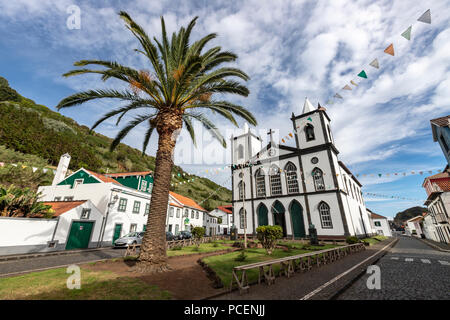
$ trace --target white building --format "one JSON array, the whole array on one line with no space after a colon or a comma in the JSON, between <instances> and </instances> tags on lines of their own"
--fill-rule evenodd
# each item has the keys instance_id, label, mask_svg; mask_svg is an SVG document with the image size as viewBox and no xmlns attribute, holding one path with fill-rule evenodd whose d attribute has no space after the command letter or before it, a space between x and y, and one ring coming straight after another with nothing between
<instances>
[{"instance_id":1,"label":"white building","mask_svg":"<svg viewBox=\"0 0 450 320\"><path fill-rule=\"evenodd\" d=\"M281 225L285 237L305 238L309 235L308 226L313 223L320 239L342 239L351 235L366 237L373 233L362 195L361 184L338 158L339 150L335 147L330 125L330 120L324 108L315 109L306 98L301 115L297 116L293 114L291 119L296 148L275 143L270 132L270 142L263 147L261 138L252 133L246 126L242 135L231 138L232 156L232 168L233 212L239 234L243 234L245 226L247 234L255 234L257 227L261 225Z\"/></svg>"},{"instance_id":2,"label":"white building","mask_svg":"<svg viewBox=\"0 0 450 320\"><path fill-rule=\"evenodd\" d=\"M432 240L438 242L442 241L440 240L437 228L438 224L435 220L435 218L430 213L426 213L423 217L423 231L426 239Z\"/></svg>"},{"instance_id":3,"label":"white building","mask_svg":"<svg viewBox=\"0 0 450 320\"><path fill-rule=\"evenodd\" d=\"M192 227L203 227L204 215L208 212L199 205L193 200L187 197L185 197L174 192L169 192L169 205L166 226L166 231L169 231L176 235L181 231L190 231Z\"/></svg>"},{"instance_id":4,"label":"white building","mask_svg":"<svg viewBox=\"0 0 450 320\"><path fill-rule=\"evenodd\" d=\"M416 216L406 221L405 232L407 235L412 236L418 237L420 238L423 232L421 227L420 224L423 218L422 216Z\"/></svg>"},{"instance_id":5,"label":"white building","mask_svg":"<svg viewBox=\"0 0 450 320\"><path fill-rule=\"evenodd\" d=\"M230 233L231 228L234 222L233 219L232 208L231 204L226 206L220 206L213 210L208 213L212 220L212 218L217 218L216 221L216 235L229 235ZM204 222L204 226L208 228L205 223L205 220Z\"/></svg>"},{"instance_id":6,"label":"white building","mask_svg":"<svg viewBox=\"0 0 450 320\"><path fill-rule=\"evenodd\" d=\"M387 218L381 215L372 212L372 211L368 209L366 210L370 213L373 224L375 231L377 234L386 236L391 237L392 235L391 229Z\"/></svg>"},{"instance_id":7,"label":"white building","mask_svg":"<svg viewBox=\"0 0 450 320\"><path fill-rule=\"evenodd\" d=\"M219 218L209 213L205 213L204 215L203 226L205 229L205 235L208 236L212 236L220 234L218 233L219 223L218 224Z\"/></svg>"}]
</instances>

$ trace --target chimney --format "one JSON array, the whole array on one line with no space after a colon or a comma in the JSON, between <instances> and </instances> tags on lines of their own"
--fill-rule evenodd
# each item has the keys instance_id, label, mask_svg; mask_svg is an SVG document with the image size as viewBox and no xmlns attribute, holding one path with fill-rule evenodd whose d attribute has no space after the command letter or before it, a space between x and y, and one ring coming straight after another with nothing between
<instances>
[{"instance_id":1,"label":"chimney","mask_svg":"<svg viewBox=\"0 0 450 320\"><path fill-rule=\"evenodd\" d=\"M68 168L71 158L71 156L67 153L66 153L61 156L55 175L53 180L52 185L53 186L57 185L60 182L65 179Z\"/></svg>"}]
</instances>

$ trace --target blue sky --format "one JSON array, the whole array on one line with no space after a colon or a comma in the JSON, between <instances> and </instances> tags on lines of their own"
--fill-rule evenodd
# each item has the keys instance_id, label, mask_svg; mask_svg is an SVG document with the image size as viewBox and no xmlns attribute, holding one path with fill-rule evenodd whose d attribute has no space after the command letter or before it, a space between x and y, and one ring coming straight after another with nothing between
<instances>
[{"instance_id":1,"label":"blue sky","mask_svg":"<svg viewBox=\"0 0 450 320\"><path fill-rule=\"evenodd\" d=\"M142 69L150 68L133 50L139 45L117 16L118 11L125 10L152 35L160 35L159 16L164 15L170 32L184 26L197 14L199 19L193 33L193 40L212 31L220 35L213 43L238 54L239 58L236 64L250 75L251 79L248 83L251 93L247 99L230 98L249 108L255 115L259 124L255 130L279 129L281 136L287 135L293 126L289 119L292 113L299 114L306 96L316 105L318 101L327 108L340 158L355 173L370 175L358 178L364 186L362 191L418 199L426 198L421 185L427 173L403 176L377 177L377 173L412 172L443 169L445 160L437 143L432 142L429 120L450 114L450 30L448 1L402 1L249 1L102 1L0 0L0 75L7 78L12 86L23 95L53 109L60 99L79 90L94 88L119 87L118 83L102 83L96 76L85 76L66 79L60 76L71 69L74 61L85 59L113 60ZM217 156L218 152L229 156L229 150L222 150L205 135L205 140L198 149L190 152L202 155L202 164L184 164L179 156L187 144L180 143L174 160L190 172L199 173L206 168L226 165L226 158ZM101 101L61 111L83 125L92 125L98 117L118 104L111 101ZM387 217L414 205L423 205L422 201L385 199L366 196L367 207ZM74 4L81 9L81 29L69 30L66 24L68 7ZM128 144L140 148L143 132L139 127L124 140ZM119 128L110 120L96 130L113 138ZM220 184L230 187L229 171L206 175ZM417 18L427 9L431 9L432 25L417 22ZM210 115L225 134L232 129L223 119ZM353 78L360 83L351 92L339 90ZM332 105L325 104L337 91L345 98ZM399 35L412 24L412 36L410 42ZM390 43L394 43L395 57L382 52ZM375 57L381 62L379 71L368 65ZM155 155L156 135L151 141L148 154ZM357 79L357 75L363 68L368 74L368 80Z\"/></svg>"}]
</instances>

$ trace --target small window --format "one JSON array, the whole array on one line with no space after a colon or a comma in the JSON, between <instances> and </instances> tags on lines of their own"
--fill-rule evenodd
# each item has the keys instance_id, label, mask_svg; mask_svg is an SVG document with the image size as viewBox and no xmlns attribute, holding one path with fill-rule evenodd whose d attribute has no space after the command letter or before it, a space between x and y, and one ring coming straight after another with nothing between
<instances>
[{"instance_id":1,"label":"small window","mask_svg":"<svg viewBox=\"0 0 450 320\"><path fill-rule=\"evenodd\" d=\"M200 212L196 211L196 219L199 219L199 213Z\"/></svg>"},{"instance_id":2,"label":"small window","mask_svg":"<svg viewBox=\"0 0 450 320\"><path fill-rule=\"evenodd\" d=\"M330 229L333 228L332 223L330 211L330 207L325 202L321 202L319 206L319 211L322 228L326 229Z\"/></svg>"},{"instance_id":3,"label":"small window","mask_svg":"<svg viewBox=\"0 0 450 320\"><path fill-rule=\"evenodd\" d=\"M56 197L55 196L54 201L61 201L61 197Z\"/></svg>"},{"instance_id":4,"label":"small window","mask_svg":"<svg viewBox=\"0 0 450 320\"><path fill-rule=\"evenodd\" d=\"M132 212L136 214L138 214L140 210L140 203L141 205L140 201L134 201L133 210Z\"/></svg>"},{"instance_id":5,"label":"small window","mask_svg":"<svg viewBox=\"0 0 450 320\"><path fill-rule=\"evenodd\" d=\"M148 203L146 203L144 215L148 215L150 210L150 204Z\"/></svg>"},{"instance_id":6,"label":"small window","mask_svg":"<svg viewBox=\"0 0 450 320\"><path fill-rule=\"evenodd\" d=\"M195 213L193 209L191 212L191 219L194 219L195 215Z\"/></svg>"},{"instance_id":7,"label":"small window","mask_svg":"<svg viewBox=\"0 0 450 320\"><path fill-rule=\"evenodd\" d=\"M91 211L91 209L89 208L83 208L82 211L81 215L81 219L89 219Z\"/></svg>"},{"instance_id":8,"label":"small window","mask_svg":"<svg viewBox=\"0 0 450 320\"><path fill-rule=\"evenodd\" d=\"M75 188L79 185L83 184L84 180L85 179L75 179L73 184L73 188Z\"/></svg>"},{"instance_id":9,"label":"small window","mask_svg":"<svg viewBox=\"0 0 450 320\"><path fill-rule=\"evenodd\" d=\"M141 191L146 191L147 189L147 182L146 180L142 180L141 183Z\"/></svg>"},{"instance_id":10,"label":"small window","mask_svg":"<svg viewBox=\"0 0 450 320\"><path fill-rule=\"evenodd\" d=\"M73 201L74 197L72 196L66 196L65 198L64 196L64 201Z\"/></svg>"},{"instance_id":11,"label":"small window","mask_svg":"<svg viewBox=\"0 0 450 320\"><path fill-rule=\"evenodd\" d=\"M187 209L185 209L185 212L184 217L188 217L189 215L189 210Z\"/></svg>"},{"instance_id":12,"label":"small window","mask_svg":"<svg viewBox=\"0 0 450 320\"><path fill-rule=\"evenodd\" d=\"M314 128L311 124L307 124L304 129L305 130L306 140L306 141L310 141L315 140Z\"/></svg>"},{"instance_id":13,"label":"small window","mask_svg":"<svg viewBox=\"0 0 450 320\"><path fill-rule=\"evenodd\" d=\"M135 232L136 232L137 228L137 224L131 224L130 227L130 233Z\"/></svg>"},{"instance_id":14,"label":"small window","mask_svg":"<svg viewBox=\"0 0 450 320\"><path fill-rule=\"evenodd\" d=\"M177 208L176 215L177 218L181 217L180 216L180 210L181 209Z\"/></svg>"},{"instance_id":15,"label":"small window","mask_svg":"<svg viewBox=\"0 0 450 320\"><path fill-rule=\"evenodd\" d=\"M381 227L381 223L379 221L375 221L374 224L375 226L380 227Z\"/></svg>"},{"instance_id":16,"label":"small window","mask_svg":"<svg viewBox=\"0 0 450 320\"><path fill-rule=\"evenodd\" d=\"M172 217L174 216L174 208L172 207L170 207L169 212L169 216Z\"/></svg>"},{"instance_id":17,"label":"small window","mask_svg":"<svg viewBox=\"0 0 450 320\"><path fill-rule=\"evenodd\" d=\"M120 198L119 202L118 211L122 212L126 211L127 201L127 199L125 198Z\"/></svg>"}]
</instances>

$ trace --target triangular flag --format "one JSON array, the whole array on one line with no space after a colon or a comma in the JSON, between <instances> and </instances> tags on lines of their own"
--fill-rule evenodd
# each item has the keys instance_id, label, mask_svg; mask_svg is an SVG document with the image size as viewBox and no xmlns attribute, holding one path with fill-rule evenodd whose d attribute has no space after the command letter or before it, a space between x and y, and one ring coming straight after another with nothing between
<instances>
[{"instance_id":1,"label":"triangular flag","mask_svg":"<svg viewBox=\"0 0 450 320\"><path fill-rule=\"evenodd\" d=\"M312 119L309 117L307 120L311 121L312 123Z\"/></svg>"},{"instance_id":2,"label":"triangular flag","mask_svg":"<svg viewBox=\"0 0 450 320\"><path fill-rule=\"evenodd\" d=\"M384 51L384 52L393 56L394 56L394 48L392 42Z\"/></svg>"},{"instance_id":3,"label":"triangular flag","mask_svg":"<svg viewBox=\"0 0 450 320\"><path fill-rule=\"evenodd\" d=\"M292 133L289 133L289 136L292 137L293 137Z\"/></svg>"},{"instance_id":4,"label":"triangular flag","mask_svg":"<svg viewBox=\"0 0 450 320\"><path fill-rule=\"evenodd\" d=\"M352 90L352 88L348 85L346 85L341 89L346 90Z\"/></svg>"},{"instance_id":5,"label":"triangular flag","mask_svg":"<svg viewBox=\"0 0 450 320\"><path fill-rule=\"evenodd\" d=\"M326 104L333 104L333 101L332 100L328 100Z\"/></svg>"},{"instance_id":6,"label":"triangular flag","mask_svg":"<svg viewBox=\"0 0 450 320\"><path fill-rule=\"evenodd\" d=\"M429 8L427 11L422 14L418 20L418 21L426 23L431 24L431 13Z\"/></svg>"},{"instance_id":7,"label":"triangular flag","mask_svg":"<svg viewBox=\"0 0 450 320\"><path fill-rule=\"evenodd\" d=\"M400 35L403 37L408 40L410 40L411 36L411 34L412 26L409 26L407 30L406 30Z\"/></svg>"},{"instance_id":8,"label":"triangular flag","mask_svg":"<svg viewBox=\"0 0 450 320\"><path fill-rule=\"evenodd\" d=\"M364 70L362 70L358 75L359 77L366 78L367 80L367 76Z\"/></svg>"},{"instance_id":9,"label":"triangular flag","mask_svg":"<svg viewBox=\"0 0 450 320\"><path fill-rule=\"evenodd\" d=\"M337 93L333 96L337 98L343 99L343 97Z\"/></svg>"},{"instance_id":10,"label":"triangular flag","mask_svg":"<svg viewBox=\"0 0 450 320\"><path fill-rule=\"evenodd\" d=\"M374 59L369 65L377 69L379 69L379 63L377 59Z\"/></svg>"},{"instance_id":11,"label":"triangular flag","mask_svg":"<svg viewBox=\"0 0 450 320\"><path fill-rule=\"evenodd\" d=\"M358 85L355 81L351 80L350 83L355 86L359 86Z\"/></svg>"}]
</instances>

